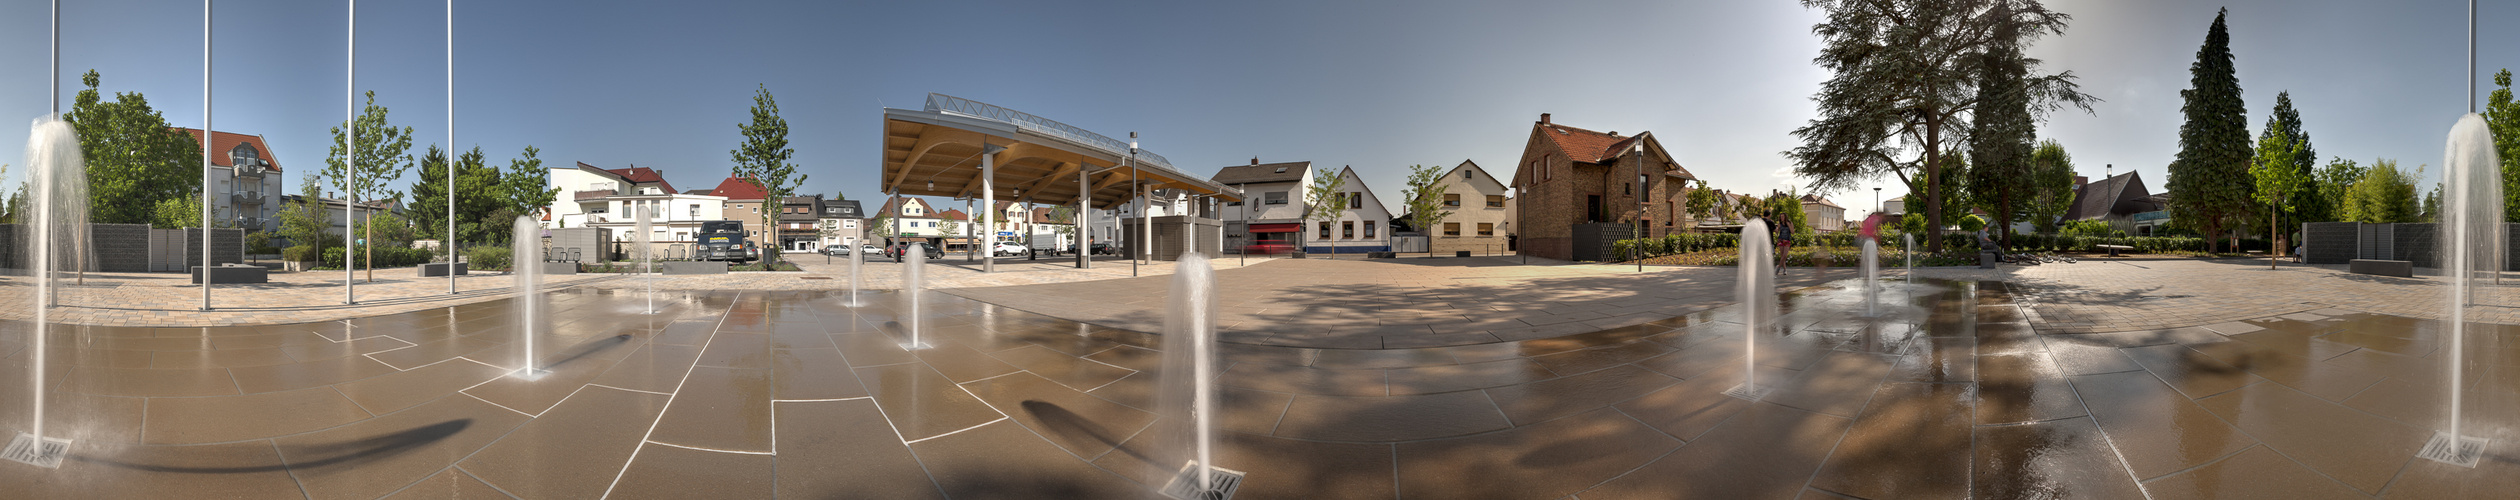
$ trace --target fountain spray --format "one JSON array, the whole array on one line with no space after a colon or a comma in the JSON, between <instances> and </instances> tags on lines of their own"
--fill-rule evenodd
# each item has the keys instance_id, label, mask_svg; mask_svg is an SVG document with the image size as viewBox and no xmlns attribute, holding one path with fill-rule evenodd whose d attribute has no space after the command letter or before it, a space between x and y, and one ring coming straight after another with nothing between
<instances>
[{"instance_id":1,"label":"fountain spray","mask_svg":"<svg viewBox=\"0 0 2520 500\"><path fill-rule=\"evenodd\" d=\"M1723 392L1725 395L1751 401L1758 401L1768 392L1768 388L1757 386L1756 381L1756 339L1772 320L1772 312L1775 290L1773 282L1772 251L1766 243L1771 241L1765 220L1754 218L1744 223L1739 245L1737 303L1743 308L1742 315L1744 326L1744 382Z\"/></svg>"},{"instance_id":2,"label":"fountain spray","mask_svg":"<svg viewBox=\"0 0 2520 500\"><path fill-rule=\"evenodd\" d=\"M653 207L634 209L635 215L635 242L638 248L638 257L644 264L642 277L647 283L647 307L644 314L656 314L658 311L655 305L654 285L656 278L653 274L653 259L651 254Z\"/></svg>"},{"instance_id":3,"label":"fountain spray","mask_svg":"<svg viewBox=\"0 0 2520 500\"><path fill-rule=\"evenodd\" d=\"M56 115L35 121L28 148L30 213L26 215L34 234L24 245L34 284L32 302L25 305L34 312L34 322L28 326L27 335L31 360L31 421L28 432L14 437L5 449L0 449L0 458L57 469L71 443L70 439L45 437L48 340L52 323L50 309L58 299L55 274L83 253L88 200L83 160L74 129Z\"/></svg>"},{"instance_id":4,"label":"fountain spray","mask_svg":"<svg viewBox=\"0 0 2520 500\"><path fill-rule=\"evenodd\" d=\"M2442 210L2441 237L2446 256L2442 268L2450 282L2446 314L2449 343L2446 367L2449 397L2447 430L2437 432L2419 453L2419 457L2469 467L2476 466L2487 439L2461 434L2464 371L2468 362L2463 351L2468 306L2476 301L2477 293L2490 284L2478 279L2477 273L2502 273L2497 264L2505 249L2500 166L2489 127L2481 116L2472 113L2464 115L2454 126L2447 140Z\"/></svg>"},{"instance_id":5,"label":"fountain spray","mask_svg":"<svg viewBox=\"0 0 2520 500\"><path fill-rule=\"evenodd\" d=\"M906 350L917 350L932 347L921 339L922 328L921 297L924 288L923 273L927 258L923 246L913 243L902 247L904 261L902 294L905 305L901 321L909 335L909 342L900 346Z\"/></svg>"},{"instance_id":6,"label":"fountain spray","mask_svg":"<svg viewBox=\"0 0 2520 500\"><path fill-rule=\"evenodd\" d=\"M525 354L517 376L529 379L539 377L541 373L536 366L537 360L535 353L536 327L540 325L540 285L544 262L540 226L531 216L520 216L515 220L511 264L514 269L516 325Z\"/></svg>"}]
</instances>

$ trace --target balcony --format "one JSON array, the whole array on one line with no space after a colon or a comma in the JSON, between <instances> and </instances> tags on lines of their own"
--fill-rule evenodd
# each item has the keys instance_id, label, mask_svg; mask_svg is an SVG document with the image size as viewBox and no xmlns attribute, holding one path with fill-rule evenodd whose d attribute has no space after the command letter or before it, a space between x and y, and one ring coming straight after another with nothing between
<instances>
[{"instance_id":1,"label":"balcony","mask_svg":"<svg viewBox=\"0 0 2520 500\"><path fill-rule=\"evenodd\" d=\"M243 160L235 169L235 176L240 179L259 179L270 173L272 169L267 161L257 159Z\"/></svg>"},{"instance_id":2,"label":"balcony","mask_svg":"<svg viewBox=\"0 0 2520 500\"><path fill-rule=\"evenodd\" d=\"M263 230L266 226L269 219L265 218L249 217L240 217L235 220L236 227L249 231L256 231Z\"/></svg>"},{"instance_id":3,"label":"balcony","mask_svg":"<svg viewBox=\"0 0 2520 500\"><path fill-rule=\"evenodd\" d=\"M265 200L265 195L258 191L240 191L231 194L231 204L238 206L260 206Z\"/></svg>"}]
</instances>

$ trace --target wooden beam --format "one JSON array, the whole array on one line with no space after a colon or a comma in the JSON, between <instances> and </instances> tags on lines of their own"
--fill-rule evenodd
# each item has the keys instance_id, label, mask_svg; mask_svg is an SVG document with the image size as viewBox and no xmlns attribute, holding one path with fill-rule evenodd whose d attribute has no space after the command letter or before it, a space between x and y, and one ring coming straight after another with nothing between
<instances>
[{"instance_id":1,"label":"wooden beam","mask_svg":"<svg viewBox=\"0 0 2520 500\"><path fill-rule=\"evenodd\" d=\"M901 163L901 169L883 185L886 192L899 193L898 187L924 157L936 147L949 143L961 143L978 134L949 129L923 131ZM929 126L930 129L941 129L942 127Z\"/></svg>"},{"instance_id":2,"label":"wooden beam","mask_svg":"<svg viewBox=\"0 0 2520 500\"><path fill-rule=\"evenodd\" d=\"M1080 168L1081 163L1071 162L1060 162L1051 173L1036 180L1020 188L1025 199L1032 199L1041 188L1054 182L1072 175Z\"/></svg>"}]
</instances>

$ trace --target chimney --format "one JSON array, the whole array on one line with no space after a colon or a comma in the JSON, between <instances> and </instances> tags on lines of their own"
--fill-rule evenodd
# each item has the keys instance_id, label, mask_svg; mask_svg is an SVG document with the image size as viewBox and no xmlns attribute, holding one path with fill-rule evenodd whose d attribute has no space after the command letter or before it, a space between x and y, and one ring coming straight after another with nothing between
<instances>
[{"instance_id":1,"label":"chimney","mask_svg":"<svg viewBox=\"0 0 2520 500\"><path fill-rule=\"evenodd\" d=\"M2074 179L2074 185L2077 190L2083 187L2087 184L2087 176L2076 175Z\"/></svg>"},{"instance_id":2,"label":"chimney","mask_svg":"<svg viewBox=\"0 0 2520 500\"><path fill-rule=\"evenodd\" d=\"M1606 134L1612 137L1618 137L1621 135L1616 131L1610 131Z\"/></svg>"},{"instance_id":3,"label":"chimney","mask_svg":"<svg viewBox=\"0 0 2520 500\"><path fill-rule=\"evenodd\" d=\"M1257 165L1259 164L1259 160L1256 156L1254 157L1253 157L1251 161L1251 165Z\"/></svg>"},{"instance_id":4,"label":"chimney","mask_svg":"<svg viewBox=\"0 0 2520 500\"><path fill-rule=\"evenodd\" d=\"M1541 113L1539 122L1544 125L1551 124L1551 113Z\"/></svg>"}]
</instances>

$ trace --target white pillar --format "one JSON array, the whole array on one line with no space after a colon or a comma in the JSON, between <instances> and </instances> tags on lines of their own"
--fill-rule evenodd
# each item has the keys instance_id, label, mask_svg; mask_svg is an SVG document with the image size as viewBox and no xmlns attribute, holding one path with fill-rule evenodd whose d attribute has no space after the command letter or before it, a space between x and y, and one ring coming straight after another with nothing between
<instances>
[{"instance_id":1,"label":"white pillar","mask_svg":"<svg viewBox=\"0 0 2520 500\"><path fill-rule=\"evenodd\" d=\"M982 247L979 252L983 259L983 273L994 272L994 252L996 241L994 224L997 219L994 204L994 156L1005 148L991 145L985 147L981 159L981 207L979 208L981 225L978 229L984 234L982 238Z\"/></svg>"},{"instance_id":2,"label":"white pillar","mask_svg":"<svg viewBox=\"0 0 2520 500\"><path fill-rule=\"evenodd\" d=\"M204 0L204 34L203 38L204 70L203 78L204 116L202 140L203 148L201 252L201 310L207 311L212 309L213 262L211 249L212 245L213 211L215 204L212 175L214 168L212 151L214 128L212 122L212 17L212 1ZM240 172L245 165L231 165ZM231 175L232 179L241 180L240 176Z\"/></svg>"},{"instance_id":3,"label":"white pillar","mask_svg":"<svg viewBox=\"0 0 2520 500\"><path fill-rule=\"evenodd\" d=\"M355 127L358 111L357 93L355 83L355 22L356 0L349 0L348 68L345 87L348 91L344 132L346 137L343 179L345 210L344 240L345 304L355 305L355 276L356 246L355 235L356 222L355 214L356 204L355 187L357 134Z\"/></svg>"},{"instance_id":4,"label":"white pillar","mask_svg":"<svg viewBox=\"0 0 2520 500\"><path fill-rule=\"evenodd\" d=\"M1077 202L1076 216L1071 218L1074 229L1073 233L1077 249L1076 253L1077 267L1081 269L1091 269L1091 246L1090 229L1091 198L1090 165L1080 164L1078 171L1080 193Z\"/></svg>"}]
</instances>

